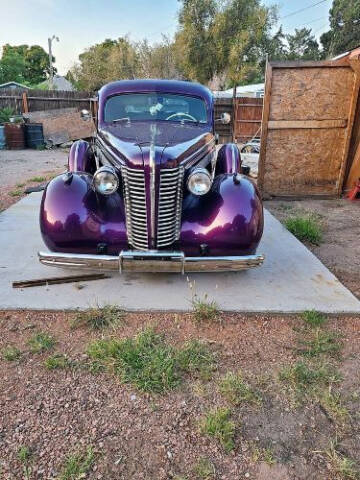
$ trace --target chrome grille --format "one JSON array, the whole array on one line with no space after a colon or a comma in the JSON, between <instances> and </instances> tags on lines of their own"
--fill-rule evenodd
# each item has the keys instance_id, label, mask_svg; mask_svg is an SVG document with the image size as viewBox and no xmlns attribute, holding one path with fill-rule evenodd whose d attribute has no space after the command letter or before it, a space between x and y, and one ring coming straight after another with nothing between
<instances>
[{"instance_id":1,"label":"chrome grille","mask_svg":"<svg viewBox=\"0 0 360 480\"><path fill-rule=\"evenodd\" d=\"M146 202L145 183L144 172L145 171L123 167L121 168L124 188L127 234L129 243L134 247L141 250L148 250L147 218L146 211Z\"/></svg>"},{"instance_id":2,"label":"chrome grille","mask_svg":"<svg viewBox=\"0 0 360 480\"><path fill-rule=\"evenodd\" d=\"M182 188L184 169L181 167L171 169L164 169L160 170L160 185L158 211L157 240L157 247L162 247L170 245L174 242L179 239L181 222L182 194L183 188Z\"/></svg>"},{"instance_id":3,"label":"chrome grille","mask_svg":"<svg viewBox=\"0 0 360 480\"><path fill-rule=\"evenodd\" d=\"M183 180L184 170L182 166L174 169L160 169L160 176L158 206L157 211L155 215L157 219L157 236L155 244L156 248L168 246L179 239L180 232L182 201ZM147 227L147 216L146 201L151 202L150 198L146 200L145 179L144 172L141 170L122 167L122 173L124 188L127 233L129 244L135 248L141 250L146 250L150 249L149 242L149 237ZM152 205L149 211L156 206Z\"/></svg>"}]
</instances>

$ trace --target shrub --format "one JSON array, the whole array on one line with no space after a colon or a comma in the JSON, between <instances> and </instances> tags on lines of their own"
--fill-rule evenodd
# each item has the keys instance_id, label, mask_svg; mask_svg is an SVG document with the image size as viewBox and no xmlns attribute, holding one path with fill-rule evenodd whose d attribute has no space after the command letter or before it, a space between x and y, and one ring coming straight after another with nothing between
<instances>
[{"instance_id":1,"label":"shrub","mask_svg":"<svg viewBox=\"0 0 360 480\"><path fill-rule=\"evenodd\" d=\"M298 215L296 216L292 216L285 220L285 225L288 230L301 241L306 241L314 245L319 245L322 240L322 230L318 220L313 215L309 215L305 216Z\"/></svg>"}]
</instances>

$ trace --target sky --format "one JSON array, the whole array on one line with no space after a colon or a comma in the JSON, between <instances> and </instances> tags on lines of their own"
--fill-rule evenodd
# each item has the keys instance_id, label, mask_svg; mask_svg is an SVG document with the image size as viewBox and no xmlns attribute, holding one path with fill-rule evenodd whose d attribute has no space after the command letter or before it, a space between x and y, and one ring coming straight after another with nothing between
<instances>
[{"instance_id":1,"label":"sky","mask_svg":"<svg viewBox=\"0 0 360 480\"><path fill-rule=\"evenodd\" d=\"M80 53L90 46L107 38L117 38L128 34L132 41L138 41L146 37L151 43L161 40L161 33L171 36L176 32L177 22L177 14L180 5L178 0L0 0L0 47L6 43L15 45L24 44L35 44L40 45L47 50L47 38L55 34L60 40L53 43L53 53L56 58L55 64L59 73L65 75L68 70L77 60ZM328 12L333 0L262 0L267 5L278 4L279 23L283 25L285 33L293 32L294 28L311 27L317 38L328 29Z\"/></svg>"}]
</instances>

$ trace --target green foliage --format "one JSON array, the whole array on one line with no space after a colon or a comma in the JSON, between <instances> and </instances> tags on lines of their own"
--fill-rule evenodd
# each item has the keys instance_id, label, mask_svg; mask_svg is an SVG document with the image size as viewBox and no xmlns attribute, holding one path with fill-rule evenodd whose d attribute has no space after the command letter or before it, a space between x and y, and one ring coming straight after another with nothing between
<instances>
[{"instance_id":1,"label":"green foliage","mask_svg":"<svg viewBox=\"0 0 360 480\"><path fill-rule=\"evenodd\" d=\"M89 327L95 330L103 329L111 326L115 327L120 323L124 315L124 311L120 307L112 305L107 305L103 307L95 307L78 313L72 323L73 328L84 326Z\"/></svg>"},{"instance_id":2,"label":"green foliage","mask_svg":"<svg viewBox=\"0 0 360 480\"><path fill-rule=\"evenodd\" d=\"M87 349L87 353L91 360L95 361L95 368L98 372L101 368L109 368L119 375L122 382L131 384L142 391L164 393L176 387L181 381L183 372L193 374L197 372L202 373L213 359L198 342L190 342L181 349L176 349L166 343L162 335L158 334L151 328L147 328L139 333L136 337L119 340L115 339L101 339L90 344Z\"/></svg>"},{"instance_id":3,"label":"green foliage","mask_svg":"<svg viewBox=\"0 0 360 480\"><path fill-rule=\"evenodd\" d=\"M294 34L289 34L285 36L288 44L287 50L285 56L286 60L320 60L321 54L320 55L319 45L314 36L311 32L311 28L303 28L299 29L295 29Z\"/></svg>"},{"instance_id":4,"label":"green foliage","mask_svg":"<svg viewBox=\"0 0 360 480\"><path fill-rule=\"evenodd\" d=\"M39 177L38 176L31 178L29 181L31 182L38 183L46 181L46 178L44 177L39 176L41 177Z\"/></svg>"},{"instance_id":5,"label":"green foliage","mask_svg":"<svg viewBox=\"0 0 360 480\"><path fill-rule=\"evenodd\" d=\"M329 13L330 27L329 31L321 35L320 40L324 49L324 56L331 57L348 51L359 46L360 44L360 2L357 0L333 0L333 3Z\"/></svg>"},{"instance_id":6,"label":"green foliage","mask_svg":"<svg viewBox=\"0 0 360 480\"><path fill-rule=\"evenodd\" d=\"M319 245L322 240L322 230L318 220L315 216L311 215L302 216L301 214L296 216L292 216L285 220L285 225L288 230L301 241L306 241L314 245Z\"/></svg>"},{"instance_id":7,"label":"green foliage","mask_svg":"<svg viewBox=\"0 0 360 480\"><path fill-rule=\"evenodd\" d=\"M304 311L302 315L304 321L306 325L311 327L312 328L317 328L323 326L326 322L326 316L321 313L314 310L307 310L309 311Z\"/></svg>"},{"instance_id":8,"label":"green foliage","mask_svg":"<svg viewBox=\"0 0 360 480\"><path fill-rule=\"evenodd\" d=\"M208 349L206 345L196 340L192 340L184 344L183 348L178 351L177 356L177 361L179 369L182 371L195 375L199 374L202 379L209 379L214 366L214 358L212 353Z\"/></svg>"},{"instance_id":9,"label":"green foliage","mask_svg":"<svg viewBox=\"0 0 360 480\"><path fill-rule=\"evenodd\" d=\"M71 363L67 357L63 354L61 354L57 353L57 354L50 355L44 362L44 366L49 370L62 369L68 368L71 364Z\"/></svg>"},{"instance_id":10,"label":"green foliage","mask_svg":"<svg viewBox=\"0 0 360 480\"><path fill-rule=\"evenodd\" d=\"M53 348L56 342L54 338L52 336L45 332L39 332L35 334L29 339L28 344L30 348L32 353L39 353L50 350Z\"/></svg>"},{"instance_id":11,"label":"green foliage","mask_svg":"<svg viewBox=\"0 0 360 480\"><path fill-rule=\"evenodd\" d=\"M239 370L237 373L232 372L228 372L220 381L219 387L220 391L229 401L235 405L239 405L245 403L257 404L261 402L261 397L248 383L244 381L242 374Z\"/></svg>"},{"instance_id":12,"label":"green foliage","mask_svg":"<svg viewBox=\"0 0 360 480\"><path fill-rule=\"evenodd\" d=\"M2 357L4 360L11 361L16 361L20 359L22 353L21 352L18 348L10 345L9 345L3 349L2 350Z\"/></svg>"},{"instance_id":13,"label":"green foliage","mask_svg":"<svg viewBox=\"0 0 360 480\"><path fill-rule=\"evenodd\" d=\"M360 480L360 471L357 466L356 462L350 458L339 452L336 442L331 441L329 450L326 453L331 463L331 469L338 479L343 480Z\"/></svg>"},{"instance_id":14,"label":"green foliage","mask_svg":"<svg viewBox=\"0 0 360 480\"><path fill-rule=\"evenodd\" d=\"M87 477L86 473L87 474L90 470L93 465L95 460L95 456L92 448L88 446L86 453L78 453L69 455L66 460L61 472L57 480L79 480Z\"/></svg>"},{"instance_id":15,"label":"green foliage","mask_svg":"<svg viewBox=\"0 0 360 480\"><path fill-rule=\"evenodd\" d=\"M234 449L235 445L234 442L235 426L234 422L230 420L231 413L229 408L223 408L219 407L212 410L208 412L201 422L201 432L208 435L215 437L220 443L227 453Z\"/></svg>"},{"instance_id":16,"label":"green foliage","mask_svg":"<svg viewBox=\"0 0 360 480\"><path fill-rule=\"evenodd\" d=\"M205 321L214 321L218 318L219 314L219 309L215 301L209 301L206 293L203 299L202 299L195 295L192 301L193 311L195 319L200 322Z\"/></svg>"},{"instance_id":17,"label":"green foliage","mask_svg":"<svg viewBox=\"0 0 360 480\"><path fill-rule=\"evenodd\" d=\"M315 357L324 354L335 356L339 354L341 347L341 343L338 342L339 336L336 332L330 331L328 332L317 329L314 334L313 338L309 340L303 340L300 342L302 346L301 351L302 354L309 357Z\"/></svg>"},{"instance_id":18,"label":"green foliage","mask_svg":"<svg viewBox=\"0 0 360 480\"><path fill-rule=\"evenodd\" d=\"M331 367L326 365L324 366L311 366L303 362L299 361L294 364L283 368L279 373L279 379L291 388L299 393L307 391L311 391L311 389L329 385L340 380L338 372Z\"/></svg>"},{"instance_id":19,"label":"green foliage","mask_svg":"<svg viewBox=\"0 0 360 480\"><path fill-rule=\"evenodd\" d=\"M46 79L46 76L49 71L49 62L48 55L42 47L37 45L30 46L26 45L12 46L7 44L3 46L2 56L0 62L0 83L4 83L10 81L14 81L27 84L37 84ZM52 61L56 61L54 57Z\"/></svg>"},{"instance_id":20,"label":"green foliage","mask_svg":"<svg viewBox=\"0 0 360 480\"><path fill-rule=\"evenodd\" d=\"M209 459L205 457L201 457L198 461L193 468L193 472L197 480L211 480L216 478L215 466L214 465Z\"/></svg>"},{"instance_id":21,"label":"green foliage","mask_svg":"<svg viewBox=\"0 0 360 480\"><path fill-rule=\"evenodd\" d=\"M24 477L26 480L30 480L31 470L30 465L32 458L32 454L30 448L25 445L20 447L17 453L17 457L20 463L22 464Z\"/></svg>"},{"instance_id":22,"label":"green foliage","mask_svg":"<svg viewBox=\"0 0 360 480\"><path fill-rule=\"evenodd\" d=\"M13 197L17 197L22 195L23 193L23 191L21 190L15 190L10 192L9 191L9 195Z\"/></svg>"},{"instance_id":23,"label":"green foliage","mask_svg":"<svg viewBox=\"0 0 360 480\"><path fill-rule=\"evenodd\" d=\"M11 118L14 114L14 113L13 109L9 107L4 107L6 108L0 109L0 124L10 122L10 116Z\"/></svg>"}]
</instances>

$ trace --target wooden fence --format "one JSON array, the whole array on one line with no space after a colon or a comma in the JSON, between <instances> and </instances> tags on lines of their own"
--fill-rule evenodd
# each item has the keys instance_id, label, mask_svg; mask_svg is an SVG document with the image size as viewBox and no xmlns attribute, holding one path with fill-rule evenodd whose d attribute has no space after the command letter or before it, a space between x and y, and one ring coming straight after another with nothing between
<instances>
[{"instance_id":1,"label":"wooden fence","mask_svg":"<svg viewBox=\"0 0 360 480\"><path fill-rule=\"evenodd\" d=\"M260 137L263 105L263 98L241 97L235 99L235 125L234 136L237 142L242 143L250 140L255 136Z\"/></svg>"},{"instance_id":2,"label":"wooden fence","mask_svg":"<svg viewBox=\"0 0 360 480\"><path fill-rule=\"evenodd\" d=\"M45 111L66 108L89 109L90 105L90 100L94 93L85 91L32 90L24 91L20 89L0 89L0 109L7 107L11 108L15 114L19 114L37 111Z\"/></svg>"},{"instance_id":3,"label":"wooden fence","mask_svg":"<svg viewBox=\"0 0 360 480\"><path fill-rule=\"evenodd\" d=\"M219 142L221 143L232 142L233 126L233 102L232 98L215 98L214 107L214 111L215 119L220 117L222 113L229 113L231 116L231 120L230 124L225 125L220 123L221 122L216 122L215 125L216 132L219 136Z\"/></svg>"}]
</instances>

